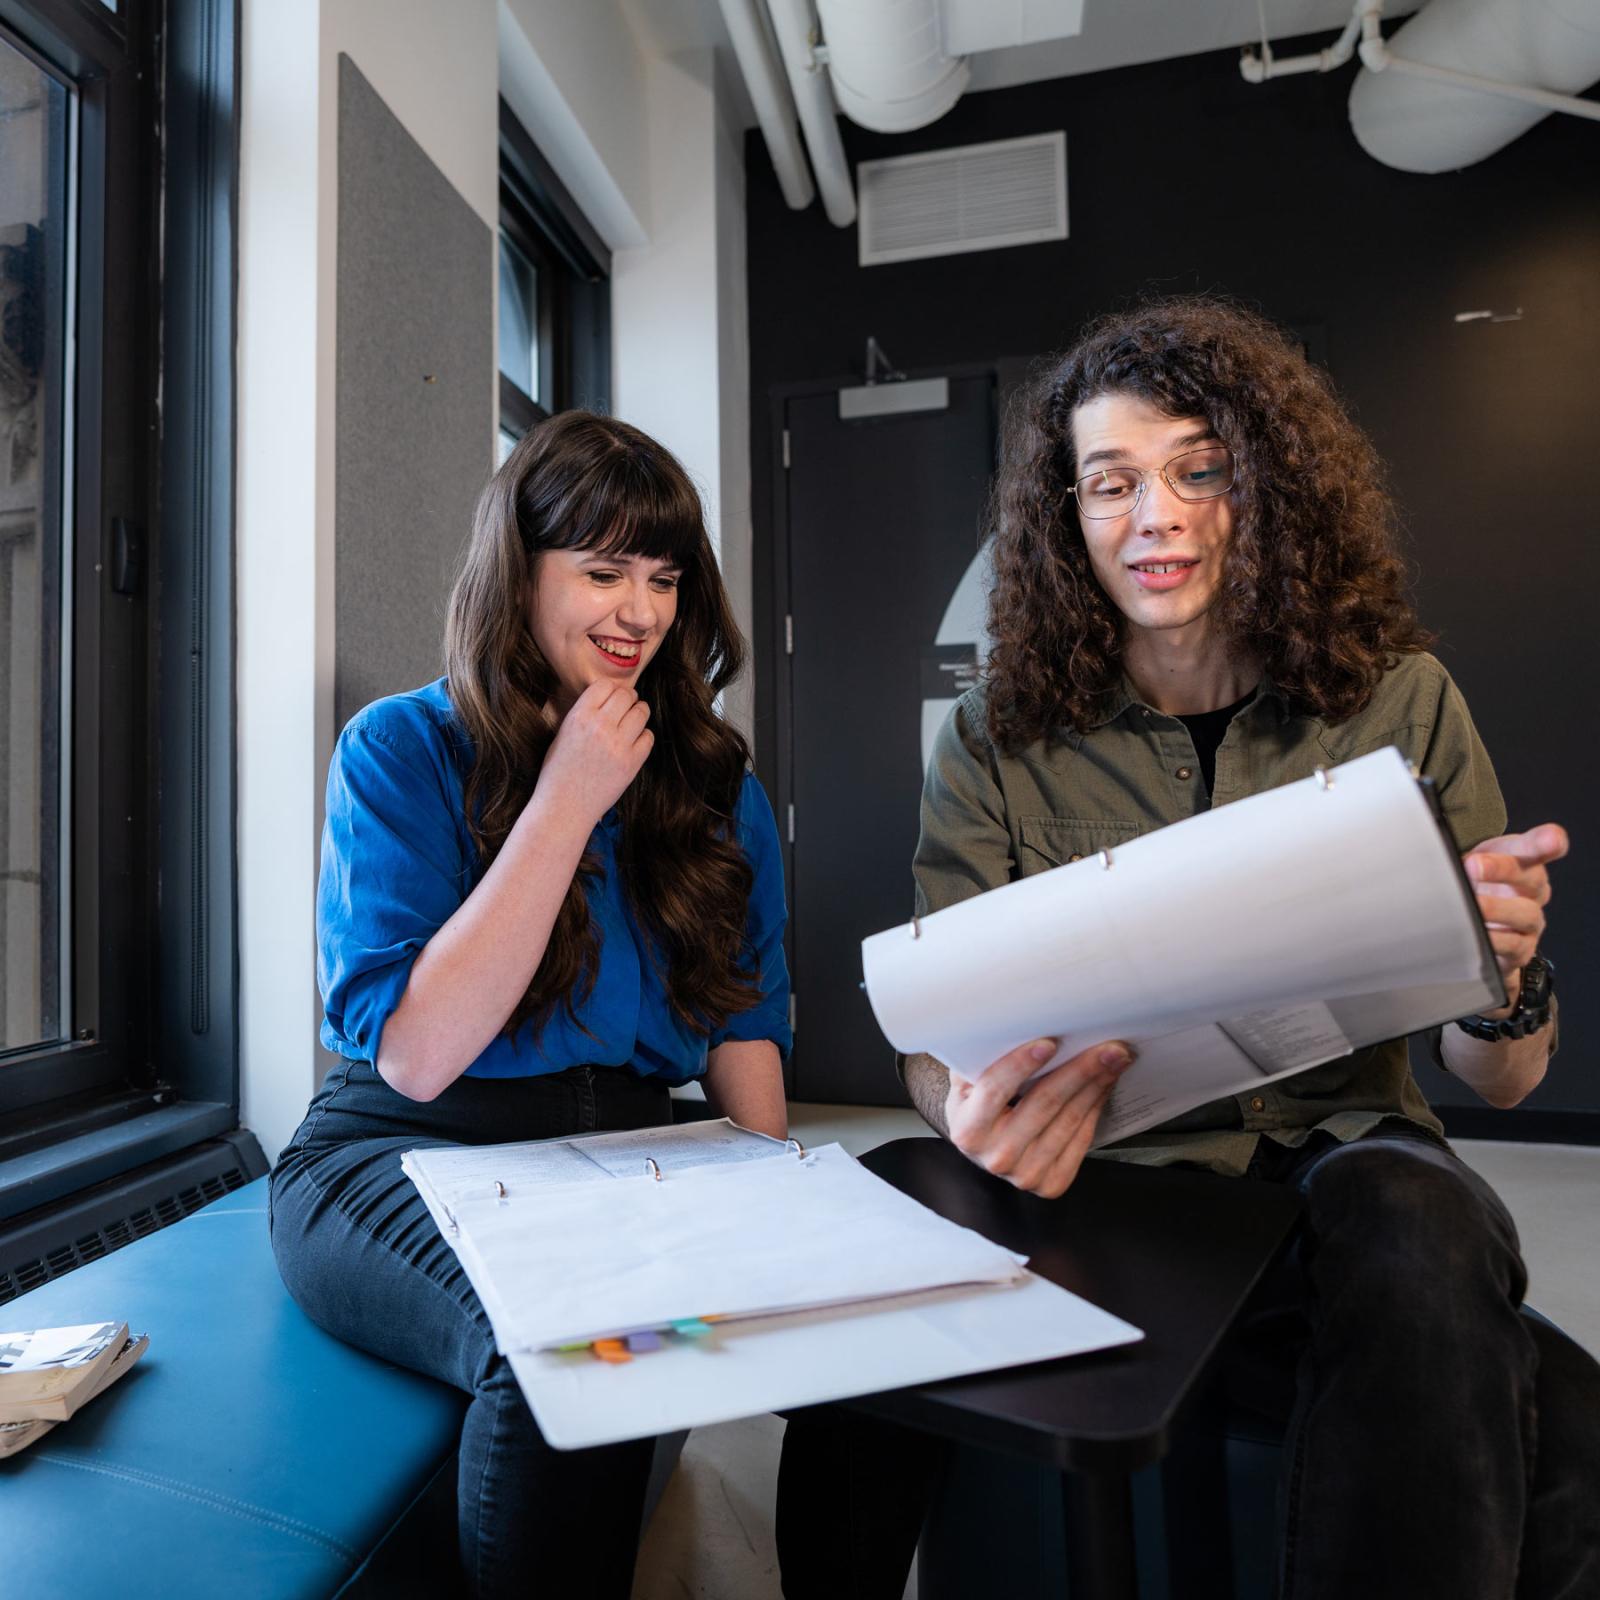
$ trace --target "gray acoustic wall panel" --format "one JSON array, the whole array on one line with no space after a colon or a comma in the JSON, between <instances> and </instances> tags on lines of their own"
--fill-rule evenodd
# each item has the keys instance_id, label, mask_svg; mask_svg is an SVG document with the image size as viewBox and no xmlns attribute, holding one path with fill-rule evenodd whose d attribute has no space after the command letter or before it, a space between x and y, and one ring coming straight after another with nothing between
<instances>
[{"instance_id":1,"label":"gray acoustic wall panel","mask_svg":"<svg viewBox=\"0 0 1600 1600\"><path fill-rule=\"evenodd\" d=\"M340 728L367 701L427 682L439 674L446 602L477 496L493 466L493 233L425 154L348 57L339 60L336 538L336 712Z\"/></svg>"}]
</instances>

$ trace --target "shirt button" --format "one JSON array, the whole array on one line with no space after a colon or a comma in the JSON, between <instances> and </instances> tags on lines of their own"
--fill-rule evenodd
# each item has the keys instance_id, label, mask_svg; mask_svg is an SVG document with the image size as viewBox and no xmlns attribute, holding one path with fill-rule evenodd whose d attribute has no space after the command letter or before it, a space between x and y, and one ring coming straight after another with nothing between
<instances>
[{"instance_id":1,"label":"shirt button","mask_svg":"<svg viewBox=\"0 0 1600 1600\"><path fill-rule=\"evenodd\" d=\"M1141 716L1147 720L1152 716L1152 711L1147 707L1141 709Z\"/></svg>"},{"instance_id":2,"label":"shirt button","mask_svg":"<svg viewBox=\"0 0 1600 1600\"><path fill-rule=\"evenodd\" d=\"M1181 780L1187 780L1192 777L1192 769L1186 766L1182 766L1176 769L1175 776Z\"/></svg>"},{"instance_id":3,"label":"shirt button","mask_svg":"<svg viewBox=\"0 0 1600 1600\"><path fill-rule=\"evenodd\" d=\"M1266 1105L1264 1098L1258 1095L1251 1098L1250 1103L1250 1108L1253 1112L1258 1113L1264 1112Z\"/></svg>"}]
</instances>

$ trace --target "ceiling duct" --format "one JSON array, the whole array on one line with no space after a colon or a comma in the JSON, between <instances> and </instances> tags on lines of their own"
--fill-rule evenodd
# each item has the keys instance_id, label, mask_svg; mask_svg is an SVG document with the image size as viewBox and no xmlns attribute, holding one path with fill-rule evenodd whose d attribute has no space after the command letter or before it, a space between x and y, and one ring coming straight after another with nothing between
<instances>
[{"instance_id":1,"label":"ceiling duct","mask_svg":"<svg viewBox=\"0 0 1600 1600\"><path fill-rule=\"evenodd\" d=\"M1363 150L1393 168L1420 173L1435 173L1469 166L1499 151L1555 109L1578 110L1558 102L1600 79L1600 0L1431 0L1375 51L1363 48L1364 67L1352 87L1349 103L1351 124ZM1446 72L1491 81L1482 88L1439 79ZM1535 85L1555 95L1515 94L1520 85Z\"/></svg>"},{"instance_id":2,"label":"ceiling duct","mask_svg":"<svg viewBox=\"0 0 1600 1600\"><path fill-rule=\"evenodd\" d=\"M1251 83L1299 73L1335 71L1358 53L1364 66L1352 86L1348 111L1357 140L1370 155L1396 169L1427 174L1460 169L1496 153L1553 111L1600 121L1600 102L1575 94L1600 78L1600 0L1434 0L1386 40L1380 27L1385 0L1355 0L1350 22L1333 45L1317 53L1285 58L1275 57L1267 40L1241 57L1240 72Z\"/></svg>"},{"instance_id":3,"label":"ceiling duct","mask_svg":"<svg viewBox=\"0 0 1600 1600\"><path fill-rule=\"evenodd\" d=\"M718 0L788 203L799 209L811 198L789 118L790 102L781 94L754 8L765 5L826 214L839 227L856 220L855 196L835 121L836 109L874 132L899 133L922 128L945 114L966 90L970 77L966 55L1073 36L1081 31L1084 0Z\"/></svg>"},{"instance_id":4,"label":"ceiling duct","mask_svg":"<svg viewBox=\"0 0 1600 1600\"><path fill-rule=\"evenodd\" d=\"M859 125L884 133L906 132L929 125L952 108L969 83L968 54L1071 36L1081 31L1083 0L816 0L825 60L840 109Z\"/></svg>"},{"instance_id":5,"label":"ceiling duct","mask_svg":"<svg viewBox=\"0 0 1600 1600\"><path fill-rule=\"evenodd\" d=\"M919 129L945 115L968 86L969 72L965 59L945 54L939 4L928 0L817 0L829 74L840 109L856 123L878 132L895 133Z\"/></svg>"}]
</instances>

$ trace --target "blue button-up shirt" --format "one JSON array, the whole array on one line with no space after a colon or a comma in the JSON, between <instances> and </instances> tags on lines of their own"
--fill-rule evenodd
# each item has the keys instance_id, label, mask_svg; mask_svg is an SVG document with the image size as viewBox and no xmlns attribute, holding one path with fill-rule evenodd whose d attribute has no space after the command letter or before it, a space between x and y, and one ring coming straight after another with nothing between
<instances>
[{"instance_id":1,"label":"blue button-up shirt","mask_svg":"<svg viewBox=\"0 0 1600 1600\"><path fill-rule=\"evenodd\" d=\"M329 1049L353 1059L376 1061L383 1026L399 1002L417 954L468 895L481 873L466 822L463 787L472 752L441 679L421 689L377 701L353 718L338 743L329 775L317 910L319 983L326 1011L320 1037ZM628 907L615 861L620 822L614 808L595 829L588 845L604 870L586 886L601 953L594 987L572 1018L560 1004L539 1029L526 1022L512 1038L500 1033L466 1070L475 1077L547 1075L580 1064L617 1066L677 1084L704 1074L707 1050L727 1040L772 1040L786 1056L791 1044L788 1016L789 983L783 941L786 913L778 839L770 804L757 779L746 774L733 819L755 877L748 902L745 969L756 973L762 998L706 1035L697 1035L674 1014L657 969L665 966Z\"/></svg>"}]
</instances>

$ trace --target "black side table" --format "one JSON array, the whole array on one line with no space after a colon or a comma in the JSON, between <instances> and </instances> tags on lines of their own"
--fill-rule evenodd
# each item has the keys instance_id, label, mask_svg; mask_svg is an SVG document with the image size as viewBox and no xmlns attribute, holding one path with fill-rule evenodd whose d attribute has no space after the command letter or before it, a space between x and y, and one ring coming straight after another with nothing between
<instances>
[{"instance_id":1,"label":"black side table","mask_svg":"<svg viewBox=\"0 0 1600 1600\"><path fill-rule=\"evenodd\" d=\"M942 1139L912 1138L890 1142L861 1158L870 1170L934 1210L1030 1257L1032 1270L1145 1330L1144 1341L1110 1351L861 1398L844 1404L907 1426L1059 1470L1068 1532L1068 1571L1074 1600L1137 1596L1129 1475L1166 1455L1178 1415L1209 1369L1252 1289L1285 1245L1300 1215L1300 1199L1277 1185L1091 1159L1065 1197L1049 1202L1024 1194L983 1172Z\"/></svg>"}]
</instances>

